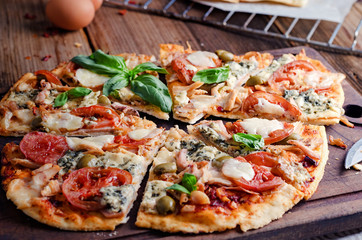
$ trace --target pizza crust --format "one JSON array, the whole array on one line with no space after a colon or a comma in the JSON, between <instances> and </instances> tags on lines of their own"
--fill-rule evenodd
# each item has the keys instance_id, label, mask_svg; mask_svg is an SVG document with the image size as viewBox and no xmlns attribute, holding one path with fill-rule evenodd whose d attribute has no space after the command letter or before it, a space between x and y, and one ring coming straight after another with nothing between
<instances>
[{"instance_id":1,"label":"pizza crust","mask_svg":"<svg viewBox=\"0 0 362 240\"><path fill-rule=\"evenodd\" d=\"M275 191L269 192L262 196L262 200L257 203L246 203L242 204L236 209L231 211L230 215L216 213L212 210L206 210L193 213L185 213L174 215L162 216L139 211L137 217L136 226L140 227L151 228L163 231L170 232L199 233L203 232L208 233L216 231L223 231L234 228L238 225L240 225L240 229L245 232L251 229L257 229L279 218L302 199L303 195L304 194L287 184L285 183Z\"/></svg>"}]
</instances>

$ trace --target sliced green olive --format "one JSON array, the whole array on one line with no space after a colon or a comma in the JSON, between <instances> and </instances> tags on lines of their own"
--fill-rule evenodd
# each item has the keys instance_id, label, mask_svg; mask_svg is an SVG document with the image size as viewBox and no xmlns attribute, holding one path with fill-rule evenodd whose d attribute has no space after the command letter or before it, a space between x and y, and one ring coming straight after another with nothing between
<instances>
[{"instance_id":1,"label":"sliced green olive","mask_svg":"<svg viewBox=\"0 0 362 240\"><path fill-rule=\"evenodd\" d=\"M38 116L34 118L31 123L31 128L33 129L37 129L43 126L41 125L42 121L42 118L39 116Z\"/></svg>"},{"instance_id":2,"label":"sliced green olive","mask_svg":"<svg viewBox=\"0 0 362 240\"><path fill-rule=\"evenodd\" d=\"M168 196L164 196L157 200L156 204L156 208L157 212L161 215L167 215L172 213L175 212L176 206L175 200Z\"/></svg>"},{"instance_id":3,"label":"sliced green olive","mask_svg":"<svg viewBox=\"0 0 362 240\"><path fill-rule=\"evenodd\" d=\"M103 95L102 95L98 97L98 103L102 105L111 105L111 101L108 99L109 98Z\"/></svg>"},{"instance_id":4,"label":"sliced green olive","mask_svg":"<svg viewBox=\"0 0 362 240\"><path fill-rule=\"evenodd\" d=\"M259 76L255 75L257 76L249 76L251 77L247 80L246 84L247 86L251 86L260 85L265 83L264 79L263 79Z\"/></svg>"},{"instance_id":5,"label":"sliced green olive","mask_svg":"<svg viewBox=\"0 0 362 240\"><path fill-rule=\"evenodd\" d=\"M212 166L214 167L221 168L224 162L225 161L229 159L234 159L230 156L226 155L219 157L213 160L212 162Z\"/></svg>"},{"instance_id":6,"label":"sliced green olive","mask_svg":"<svg viewBox=\"0 0 362 240\"><path fill-rule=\"evenodd\" d=\"M219 58L225 62L232 61L234 58L234 54L225 50L216 50L215 52L218 56Z\"/></svg>"},{"instance_id":7,"label":"sliced green olive","mask_svg":"<svg viewBox=\"0 0 362 240\"><path fill-rule=\"evenodd\" d=\"M92 160L96 158L96 156L91 154L85 154L79 161L77 165L77 168L80 168L91 167Z\"/></svg>"},{"instance_id":8,"label":"sliced green olive","mask_svg":"<svg viewBox=\"0 0 362 240\"><path fill-rule=\"evenodd\" d=\"M175 163L163 163L158 165L154 168L153 172L157 174L170 173L175 173L177 171L177 167Z\"/></svg>"},{"instance_id":9,"label":"sliced green olive","mask_svg":"<svg viewBox=\"0 0 362 240\"><path fill-rule=\"evenodd\" d=\"M300 140L302 137L297 133L293 133L286 138L276 143L278 145L288 145L287 141L292 140Z\"/></svg>"}]
</instances>

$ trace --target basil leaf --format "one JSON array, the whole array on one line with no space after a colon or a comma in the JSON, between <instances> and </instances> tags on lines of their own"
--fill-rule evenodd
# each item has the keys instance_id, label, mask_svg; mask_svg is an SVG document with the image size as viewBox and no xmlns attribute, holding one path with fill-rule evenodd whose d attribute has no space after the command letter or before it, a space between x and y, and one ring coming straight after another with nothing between
<instances>
[{"instance_id":1,"label":"basil leaf","mask_svg":"<svg viewBox=\"0 0 362 240\"><path fill-rule=\"evenodd\" d=\"M164 112L171 112L172 102L170 95L167 88L165 84L160 81L159 79L152 75L148 74L144 74L139 76L135 79L131 81L131 90L140 97L144 100L157 106Z\"/></svg>"},{"instance_id":2,"label":"basil leaf","mask_svg":"<svg viewBox=\"0 0 362 240\"><path fill-rule=\"evenodd\" d=\"M77 98L78 97L82 97L88 95L93 91L87 88L80 87L76 87L68 91L67 92L69 96Z\"/></svg>"},{"instance_id":3,"label":"basil leaf","mask_svg":"<svg viewBox=\"0 0 362 240\"><path fill-rule=\"evenodd\" d=\"M218 83L223 82L227 80L229 75L229 68L227 67L222 67L218 68L214 68L201 70L196 73L193 78L192 81L196 82L198 81L203 82L209 84Z\"/></svg>"},{"instance_id":4,"label":"basil leaf","mask_svg":"<svg viewBox=\"0 0 362 240\"><path fill-rule=\"evenodd\" d=\"M183 186L178 184L175 184L171 185L172 186L166 188L166 190L174 190L179 191L185 193L189 195L191 194L190 191Z\"/></svg>"},{"instance_id":5,"label":"basil leaf","mask_svg":"<svg viewBox=\"0 0 362 240\"><path fill-rule=\"evenodd\" d=\"M114 76L107 81L103 86L103 95L107 96L112 92L115 90L121 89L122 88L128 86L129 82L128 76L125 75L127 74L122 73L124 74L119 74Z\"/></svg>"},{"instance_id":6,"label":"basil leaf","mask_svg":"<svg viewBox=\"0 0 362 240\"><path fill-rule=\"evenodd\" d=\"M264 145L264 140L261 135L252 134L238 133L236 134L234 134L233 137L234 141L238 142L239 143L245 147L250 149L251 150L260 150Z\"/></svg>"},{"instance_id":7,"label":"basil leaf","mask_svg":"<svg viewBox=\"0 0 362 240\"><path fill-rule=\"evenodd\" d=\"M60 94L55 98L54 105L54 107L60 107L64 105L68 100L68 92L64 92Z\"/></svg>"},{"instance_id":8,"label":"basil leaf","mask_svg":"<svg viewBox=\"0 0 362 240\"><path fill-rule=\"evenodd\" d=\"M115 68L100 64L96 63L95 60L94 60L87 56L81 55L79 55L71 59L71 61L86 69L95 73L103 75L112 76L122 73L122 70L117 68Z\"/></svg>"},{"instance_id":9,"label":"basil leaf","mask_svg":"<svg viewBox=\"0 0 362 240\"><path fill-rule=\"evenodd\" d=\"M150 62L146 62L138 65L132 70L131 71L133 75L133 77L137 75L137 74L148 70L151 71L155 71L159 73L165 74L169 74L168 73L164 68L159 67L154 64Z\"/></svg>"},{"instance_id":10,"label":"basil leaf","mask_svg":"<svg viewBox=\"0 0 362 240\"><path fill-rule=\"evenodd\" d=\"M197 189L195 185L197 181L196 177L192 174L186 173L184 173L184 175L182 179L182 184L187 190L191 192Z\"/></svg>"},{"instance_id":11,"label":"basil leaf","mask_svg":"<svg viewBox=\"0 0 362 240\"><path fill-rule=\"evenodd\" d=\"M109 67L121 69L119 70L123 71L128 71L124 58L119 56L109 55L105 53L101 50L97 50L89 57L92 59L98 64L101 64Z\"/></svg>"}]
</instances>

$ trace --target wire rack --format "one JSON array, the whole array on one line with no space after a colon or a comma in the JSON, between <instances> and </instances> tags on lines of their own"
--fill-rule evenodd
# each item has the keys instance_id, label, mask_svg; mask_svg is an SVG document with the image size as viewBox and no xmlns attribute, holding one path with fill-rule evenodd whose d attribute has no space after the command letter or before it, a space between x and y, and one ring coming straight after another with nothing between
<instances>
[{"instance_id":1,"label":"wire rack","mask_svg":"<svg viewBox=\"0 0 362 240\"><path fill-rule=\"evenodd\" d=\"M300 43L312 45L321 49L353 55L362 56L362 39L359 35L362 25L362 18L356 19L356 17L350 19L346 17L345 21L338 23L329 22L320 19L310 20L295 18L288 18L275 15L266 15L254 13L243 13L231 11L224 11L187 0L105 0L108 5L115 6L131 10L135 10L183 20L192 21L215 26L236 32L250 33L250 34L289 40ZM319 31L323 31L323 34L318 34ZM360 12L355 15L360 16Z\"/></svg>"}]
</instances>

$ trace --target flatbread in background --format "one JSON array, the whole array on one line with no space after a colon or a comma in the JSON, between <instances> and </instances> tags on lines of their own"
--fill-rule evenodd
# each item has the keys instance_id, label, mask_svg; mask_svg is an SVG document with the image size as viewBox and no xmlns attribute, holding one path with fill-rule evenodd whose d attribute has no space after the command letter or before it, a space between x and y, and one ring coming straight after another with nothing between
<instances>
[{"instance_id":1,"label":"flatbread in background","mask_svg":"<svg viewBox=\"0 0 362 240\"><path fill-rule=\"evenodd\" d=\"M308 2L308 0L219 0L220 1L234 3L244 2L255 3L259 2L266 3L271 3L282 4L297 7L304 7ZM219 1L217 0L215 0L215 1ZM213 0L211 0L212 2Z\"/></svg>"}]
</instances>

